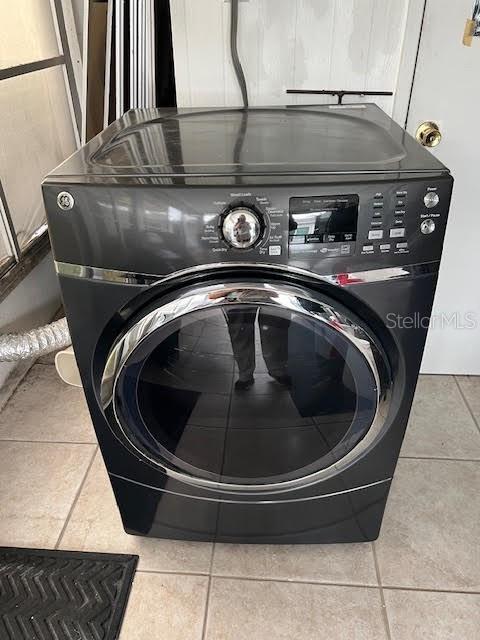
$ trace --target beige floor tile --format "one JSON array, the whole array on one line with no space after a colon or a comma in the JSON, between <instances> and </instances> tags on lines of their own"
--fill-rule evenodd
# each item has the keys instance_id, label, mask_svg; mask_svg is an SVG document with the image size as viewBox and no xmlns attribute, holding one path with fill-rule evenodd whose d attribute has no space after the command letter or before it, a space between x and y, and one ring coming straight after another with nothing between
<instances>
[{"instance_id":1,"label":"beige floor tile","mask_svg":"<svg viewBox=\"0 0 480 640\"><path fill-rule=\"evenodd\" d=\"M208 615L206 640L309 640L317 640L321 638L367 640L380 640L386 638L379 590L370 588L330 586L280 582L270 582L213 578L212 582Z\"/></svg>"},{"instance_id":2,"label":"beige floor tile","mask_svg":"<svg viewBox=\"0 0 480 640\"><path fill-rule=\"evenodd\" d=\"M91 445L10 442L4 441L0 443L0 544L12 546L53 547L57 540L92 457L95 447Z\"/></svg>"},{"instance_id":3,"label":"beige floor tile","mask_svg":"<svg viewBox=\"0 0 480 640\"><path fill-rule=\"evenodd\" d=\"M385 586L416 587L427 589L466 590L480 590L480 556L478 532L480 520L480 463L474 462L423 460L404 460L399 462L379 539L375 543L382 582Z\"/></svg>"},{"instance_id":4,"label":"beige floor tile","mask_svg":"<svg viewBox=\"0 0 480 640\"><path fill-rule=\"evenodd\" d=\"M327 582L370 585L377 585L377 581L371 544L331 545L238 545L216 544L212 572L217 575L291 580L296 581Z\"/></svg>"},{"instance_id":5,"label":"beige floor tile","mask_svg":"<svg viewBox=\"0 0 480 640\"><path fill-rule=\"evenodd\" d=\"M203 573L209 573L212 548L212 544L147 538L129 535L125 533L104 465L101 457L98 453L68 524L60 545L62 549L138 554L140 558L138 568L146 570Z\"/></svg>"},{"instance_id":6,"label":"beige floor tile","mask_svg":"<svg viewBox=\"0 0 480 640\"><path fill-rule=\"evenodd\" d=\"M58 442L76 442L95 443L96 439L82 389L66 385L59 377L54 367L38 364L33 366L23 381L0 414L0 439Z\"/></svg>"},{"instance_id":7,"label":"beige floor tile","mask_svg":"<svg viewBox=\"0 0 480 640\"><path fill-rule=\"evenodd\" d=\"M468 403L478 423L480 424L480 376L456 376L457 380Z\"/></svg>"},{"instance_id":8,"label":"beige floor tile","mask_svg":"<svg viewBox=\"0 0 480 640\"><path fill-rule=\"evenodd\" d=\"M208 578L199 576L173 575L166 575L150 573L137 573L132 588L119 640L201 640L206 600Z\"/></svg>"},{"instance_id":9,"label":"beige floor tile","mask_svg":"<svg viewBox=\"0 0 480 640\"><path fill-rule=\"evenodd\" d=\"M440 593L416 591L384 590L384 594L391 632L392 640L413 640L417 639L434 640L477 640L480 636L480 595L471 594Z\"/></svg>"},{"instance_id":10,"label":"beige floor tile","mask_svg":"<svg viewBox=\"0 0 480 640\"><path fill-rule=\"evenodd\" d=\"M480 434L461 395L453 376L440 376L426 375L419 378L413 406L401 454L405 456L480 459Z\"/></svg>"}]
</instances>

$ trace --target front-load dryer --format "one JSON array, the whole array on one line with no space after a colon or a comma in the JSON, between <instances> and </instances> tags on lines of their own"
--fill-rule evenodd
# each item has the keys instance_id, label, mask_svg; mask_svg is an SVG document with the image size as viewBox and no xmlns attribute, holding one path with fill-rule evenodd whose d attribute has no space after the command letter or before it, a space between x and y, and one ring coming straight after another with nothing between
<instances>
[{"instance_id":1,"label":"front-load dryer","mask_svg":"<svg viewBox=\"0 0 480 640\"><path fill-rule=\"evenodd\" d=\"M125 528L131 534L193 540L290 543L368 541L377 537L415 391L435 291L452 186L450 172L373 104L344 107L131 111L82 148L47 178L43 186L51 239L68 322L90 412Z\"/></svg>"}]
</instances>

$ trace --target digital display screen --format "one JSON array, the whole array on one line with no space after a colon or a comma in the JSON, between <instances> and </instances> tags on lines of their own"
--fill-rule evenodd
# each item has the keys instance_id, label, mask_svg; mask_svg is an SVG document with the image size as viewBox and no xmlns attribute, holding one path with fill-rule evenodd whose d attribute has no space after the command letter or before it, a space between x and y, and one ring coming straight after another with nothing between
<instances>
[{"instance_id":1,"label":"digital display screen","mask_svg":"<svg viewBox=\"0 0 480 640\"><path fill-rule=\"evenodd\" d=\"M289 240L291 244L328 243L333 242L352 242L356 240L358 214L359 206L359 196L355 194L349 195L316 196L308 197L295 197L290 199Z\"/></svg>"}]
</instances>

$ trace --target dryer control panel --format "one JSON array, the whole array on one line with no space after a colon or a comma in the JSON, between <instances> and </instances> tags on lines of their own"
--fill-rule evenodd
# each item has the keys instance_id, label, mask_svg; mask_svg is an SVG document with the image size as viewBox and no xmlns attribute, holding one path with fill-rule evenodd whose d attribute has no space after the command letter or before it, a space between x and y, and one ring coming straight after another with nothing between
<instances>
[{"instance_id":1,"label":"dryer control panel","mask_svg":"<svg viewBox=\"0 0 480 640\"><path fill-rule=\"evenodd\" d=\"M294 266L322 274L341 273L432 262L440 259L448 213L453 180L448 173L429 176L383 176L383 180L368 176L333 176L329 179L306 176L304 183L287 176L267 185L264 178L257 177L257 184L244 185L198 184L146 185L136 188L128 184L102 185L67 185L75 204L71 210L65 211L57 203L58 196L68 188L66 184L50 185L45 193L50 225L63 240L55 246L55 260L84 265L140 273L164 275L195 266L228 262L269 263Z\"/></svg>"},{"instance_id":2,"label":"dryer control panel","mask_svg":"<svg viewBox=\"0 0 480 640\"><path fill-rule=\"evenodd\" d=\"M306 268L330 258L341 260L349 270L349 261L354 262L356 269L368 269L382 266L430 262L440 258L451 196L452 180L450 176L414 179L408 181L371 184L363 183L349 193L330 192L289 198L289 214L295 225L289 235L289 251L290 263Z\"/></svg>"},{"instance_id":3,"label":"dryer control panel","mask_svg":"<svg viewBox=\"0 0 480 640\"><path fill-rule=\"evenodd\" d=\"M290 199L291 230L289 236L289 249L291 255L322 255L326 257L348 256L356 254L365 255L407 253L419 238L419 234L428 235L433 234L437 228L437 220L441 228L442 211L446 217L449 201L449 194L445 194L443 206L440 194L441 186L433 183L420 188L418 184L409 189L408 185L402 186L393 190L377 190L361 200L358 194L308 196L301 198L295 197Z\"/></svg>"}]
</instances>

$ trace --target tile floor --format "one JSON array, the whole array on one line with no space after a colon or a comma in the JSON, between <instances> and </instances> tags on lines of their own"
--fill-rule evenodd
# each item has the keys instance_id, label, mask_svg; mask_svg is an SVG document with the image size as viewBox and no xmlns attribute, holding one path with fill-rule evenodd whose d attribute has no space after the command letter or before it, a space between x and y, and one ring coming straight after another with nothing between
<instances>
[{"instance_id":1,"label":"tile floor","mask_svg":"<svg viewBox=\"0 0 480 640\"><path fill-rule=\"evenodd\" d=\"M480 378L440 376L422 376L379 541L373 544L321 546L251 546L202 544L143 539L124 534L80 389L65 386L56 375L51 358L35 364L0 414L0 545L25 546L136 553L141 556L122 631L121 640L239 640L382 639L403 640L479 640L480 634Z\"/></svg>"}]
</instances>

